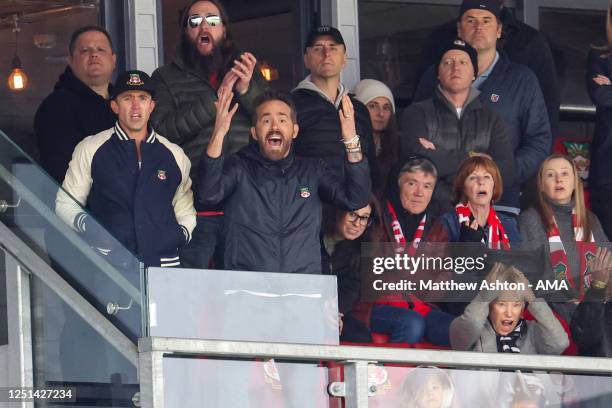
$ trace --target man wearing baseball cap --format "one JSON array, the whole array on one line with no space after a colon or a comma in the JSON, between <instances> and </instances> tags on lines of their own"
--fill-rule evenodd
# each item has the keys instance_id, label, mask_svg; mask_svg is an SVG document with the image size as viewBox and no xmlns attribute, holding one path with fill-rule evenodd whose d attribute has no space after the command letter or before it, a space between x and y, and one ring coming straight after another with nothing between
<instances>
[{"instance_id":1,"label":"man wearing baseball cap","mask_svg":"<svg viewBox=\"0 0 612 408\"><path fill-rule=\"evenodd\" d=\"M516 218L520 212L520 186L536 174L538 167L549 154L552 146L552 138L546 106L537 79L532 71L525 66L511 62L505 53L496 49L502 32L502 26L498 19L500 13L499 2L495 0L463 0L457 26L457 35L476 50L478 55L478 71L473 86L480 91L479 99L481 103L497 113L502 118L510 142L513 147L515 166L515 177L512 185L505 185L502 197L495 205L495 210ZM432 97L436 88L436 69L432 66L423 76L414 97L415 102Z\"/></svg>"},{"instance_id":2,"label":"man wearing baseball cap","mask_svg":"<svg viewBox=\"0 0 612 408\"><path fill-rule=\"evenodd\" d=\"M462 40L456 39L445 44L445 51L438 65L438 74L439 84L432 98L411 105L403 112L402 119L401 158L418 154L426 157L433 161L438 169L438 183L434 195L444 213L452 209L452 187L455 176L460 164L472 154L484 153L490 156L499 167L505 185L511 185L514 174L514 159L512 153L512 147L506 135L505 127L501 118L478 99L480 92L471 86L478 71L478 59L477 50Z\"/></svg>"},{"instance_id":3,"label":"man wearing baseball cap","mask_svg":"<svg viewBox=\"0 0 612 408\"><path fill-rule=\"evenodd\" d=\"M191 164L181 148L156 133L149 124L149 118L155 106L153 88L150 77L142 71L132 70L120 73L111 96L111 108L119 116L115 126L85 139L76 146L61 189L58 193L56 201L56 211L61 218L84 236L88 242L111 261L117 245L108 235L107 231L147 266L180 266L178 250L189 241L195 224L195 213L189 173Z\"/></svg>"},{"instance_id":4,"label":"man wearing baseball cap","mask_svg":"<svg viewBox=\"0 0 612 408\"><path fill-rule=\"evenodd\" d=\"M346 45L339 30L330 26L320 26L308 34L304 50L304 63L310 74L291 92L297 111L297 118L300 129L299 136L296 140L294 147L297 156L323 158L337 174L344 174L345 149L361 148L369 160L370 166L374 163L373 154L372 130L369 114L365 106L351 95L350 99L354 107L354 119L351 131L354 135L349 144L343 142L343 134L340 123L339 112L342 108L342 97L348 93L348 89L341 83L341 72L347 63Z\"/></svg>"}]
</instances>

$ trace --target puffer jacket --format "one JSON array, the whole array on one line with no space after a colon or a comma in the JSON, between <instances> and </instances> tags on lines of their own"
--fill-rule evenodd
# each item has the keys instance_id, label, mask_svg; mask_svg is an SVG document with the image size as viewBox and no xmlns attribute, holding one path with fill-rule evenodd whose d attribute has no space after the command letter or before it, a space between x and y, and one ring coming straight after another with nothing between
<instances>
[{"instance_id":1,"label":"puffer jacket","mask_svg":"<svg viewBox=\"0 0 612 408\"><path fill-rule=\"evenodd\" d=\"M536 174L540 165L551 152L552 144L552 136L546 107L538 81L533 72L525 66L511 62L507 55L503 51L499 51L499 59L487 79L479 86L481 103L497 113L502 119L506 129L508 139L513 148L515 164L515 172L514 183L504 191L503 196L494 208L517 212L520 207L520 185ZM432 96L438 83L437 78L436 67L431 67L422 77L414 97L414 101L422 101Z\"/></svg>"},{"instance_id":2,"label":"puffer jacket","mask_svg":"<svg viewBox=\"0 0 612 408\"><path fill-rule=\"evenodd\" d=\"M226 159L223 155L218 158L203 156L198 189L204 205L214 205L225 200L225 269L294 273L321 273L320 229L322 218L322 200L345 209L357 209L366 206L370 192L369 166L366 158L356 163L345 162L345 180L339 177L320 159L300 158L291 153L284 160L270 161L262 156L257 145L252 144Z\"/></svg>"},{"instance_id":3,"label":"puffer jacket","mask_svg":"<svg viewBox=\"0 0 612 408\"><path fill-rule=\"evenodd\" d=\"M489 154L498 166L505 186L512 186L514 174L514 159L511 145L507 137L503 122L499 116L478 99L480 92L474 89L471 90L459 119L454 108L438 88L432 98L409 106L402 115L402 130L400 140L401 152L400 157L404 160L410 156L417 154L427 157L435 163L438 170L438 180L436 185L435 196L444 207L445 211L451 210L452 187L457 170L463 161L468 158L470 151ZM423 148L418 138L426 138L436 146L435 150Z\"/></svg>"},{"instance_id":4,"label":"puffer jacket","mask_svg":"<svg viewBox=\"0 0 612 408\"><path fill-rule=\"evenodd\" d=\"M179 52L174 61L155 70L151 77L155 88L155 96L156 106L151 117L151 122L156 131L164 135L172 142L182 147L192 163L191 178L197 179L199 163L214 128L216 109L214 103L217 99L217 91L208 80L195 70L187 66ZM238 151L249 143L249 132L254 99L268 87L262 77L256 69L248 90L244 95L237 95L236 99L240 106L233 118L231 127L224 143L224 152L231 153Z\"/></svg>"}]
</instances>

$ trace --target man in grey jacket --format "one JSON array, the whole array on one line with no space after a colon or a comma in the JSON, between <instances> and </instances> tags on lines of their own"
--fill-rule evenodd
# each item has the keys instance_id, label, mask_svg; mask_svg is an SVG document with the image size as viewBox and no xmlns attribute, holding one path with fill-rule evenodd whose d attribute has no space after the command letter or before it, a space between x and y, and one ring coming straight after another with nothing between
<instances>
[{"instance_id":1,"label":"man in grey jacket","mask_svg":"<svg viewBox=\"0 0 612 408\"><path fill-rule=\"evenodd\" d=\"M493 353L498 352L559 355L569 346L569 339L562 326L543 299L536 299L527 279L519 270L498 263L493 266L483 284L487 284L487 289L482 289L465 309L464 313L451 323L450 332L451 347L455 350L467 350ZM533 315L534 320L528 321L522 318L525 308ZM506 285L511 289L511 284L517 285L518 290L499 290L497 287Z\"/></svg>"},{"instance_id":2,"label":"man in grey jacket","mask_svg":"<svg viewBox=\"0 0 612 408\"><path fill-rule=\"evenodd\" d=\"M239 106L223 146L223 152L234 153L248 144L253 101L266 88L265 81L256 68L256 59L250 52L240 53L233 42L228 25L228 16L219 0L194 0L186 7L182 20L182 34L177 53L173 61L157 69L152 76L155 87L157 105L152 117L152 124L157 131L167 136L169 140L181 146L192 162L191 176L196 185L200 160L214 128L217 95L222 87L233 90ZM221 234L223 228L222 203L214 207L203 207L196 194L197 225L190 243L181 252L182 264L187 267L207 268L214 254L216 267L221 268L222 253Z\"/></svg>"}]
</instances>

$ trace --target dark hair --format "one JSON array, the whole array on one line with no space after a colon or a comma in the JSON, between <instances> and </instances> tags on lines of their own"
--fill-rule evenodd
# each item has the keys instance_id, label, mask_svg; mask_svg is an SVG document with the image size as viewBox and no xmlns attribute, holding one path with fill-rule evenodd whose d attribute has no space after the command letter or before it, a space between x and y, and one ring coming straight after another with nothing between
<instances>
[{"instance_id":1,"label":"dark hair","mask_svg":"<svg viewBox=\"0 0 612 408\"><path fill-rule=\"evenodd\" d=\"M251 117L253 125L255 125L257 121L257 111L258 107L267 102L276 100L282 102L286 104L290 107L291 114L291 118L295 125L297 122L297 115L295 105L292 98L290 94L286 92L274 90L268 90L257 96L254 102L253 107L253 112Z\"/></svg>"},{"instance_id":2,"label":"dark hair","mask_svg":"<svg viewBox=\"0 0 612 408\"><path fill-rule=\"evenodd\" d=\"M383 223L382 207L378 200L374 195L370 195L367 205L371 207L372 224L366 228L364 232L356 241L363 242L381 242L386 241ZM348 210L339 208L331 205L326 205L323 210L323 214L322 231L324 236L335 236L338 231L338 226L345 214L355 209Z\"/></svg>"},{"instance_id":3,"label":"dark hair","mask_svg":"<svg viewBox=\"0 0 612 408\"><path fill-rule=\"evenodd\" d=\"M437 168L433 162L429 159L423 156L416 155L408 158L402 166L399 171L397 179L397 184L401 176L405 173L414 173L420 171L424 172L423 173L432 175L437 181L438 177L438 173Z\"/></svg>"},{"instance_id":4,"label":"dark hair","mask_svg":"<svg viewBox=\"0 0 612 408\"><path fill-rule=\"evenodd\" d=\"M225 34L224 41L219 46L217 50L219 52L218 57L218 72L217 73L219 80L222 80L224 75L230 70L233 65L233 60L239 57L239 52L232 39L229 24L229 17L225 9L219 0L193 0L184 8L180 22L181 26L180 35L179 48L186 63L191 66L197 66L193 53L191 41L188 37L186 32L187 22L190 10L197 2L209 2L216 6L219 11L222 23L225 29ZM212 72L205 72L206 76L214 73Z\"/></svg>"},{"instance_id":5,"label":"dark hair","mask_svg":"<svg viewBox=\"0 0 612 408\"><path fill-rule=\"evenodd\" d=\"M87 32L93 32L91 31L99 32L105 35L110 45L112 52L113 50L113 43L109 33L103 27L95 25L89 25L87 26L81 27L74 31L71 35L69 45L69 55L73 55L77 40L79 36Z\"/></svg>"}]
</instances>

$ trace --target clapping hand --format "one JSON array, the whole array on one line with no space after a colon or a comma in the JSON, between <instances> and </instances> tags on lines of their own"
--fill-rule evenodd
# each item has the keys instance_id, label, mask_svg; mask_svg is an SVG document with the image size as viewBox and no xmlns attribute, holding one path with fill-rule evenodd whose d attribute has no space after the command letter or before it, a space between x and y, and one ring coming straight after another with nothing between
<instances>
[{"instance_id":1,"label":"clapping hand","mask_svg":"<svg viewBox=\"0 0 612 408\"><path fill-rule=\"evenodd\" d=\"M248 52L244 52L246 53L241 54L240 59L234 60L234 67L232 67L230 72L232 72L237 76L237 80L235 86L237 92L241 95L245 94L248 90L249 86L257 61L254 55Z\"/></svg>"},{"instance_id":2,"label":"clapping hand","mask_svg":"<svg viewBox=\"0 0 612 408\"><path fill-rule=\"evenodd\" d=\"M213 132L206 151L207 155L212 158L216 158L220 156L222 152L223 141L230 128L232 119L238 108L238 103L230 108L233 97L233 93L229 87L220 87L219 100L215 102L217 110Z\"/></svg>"}]
</instances>

